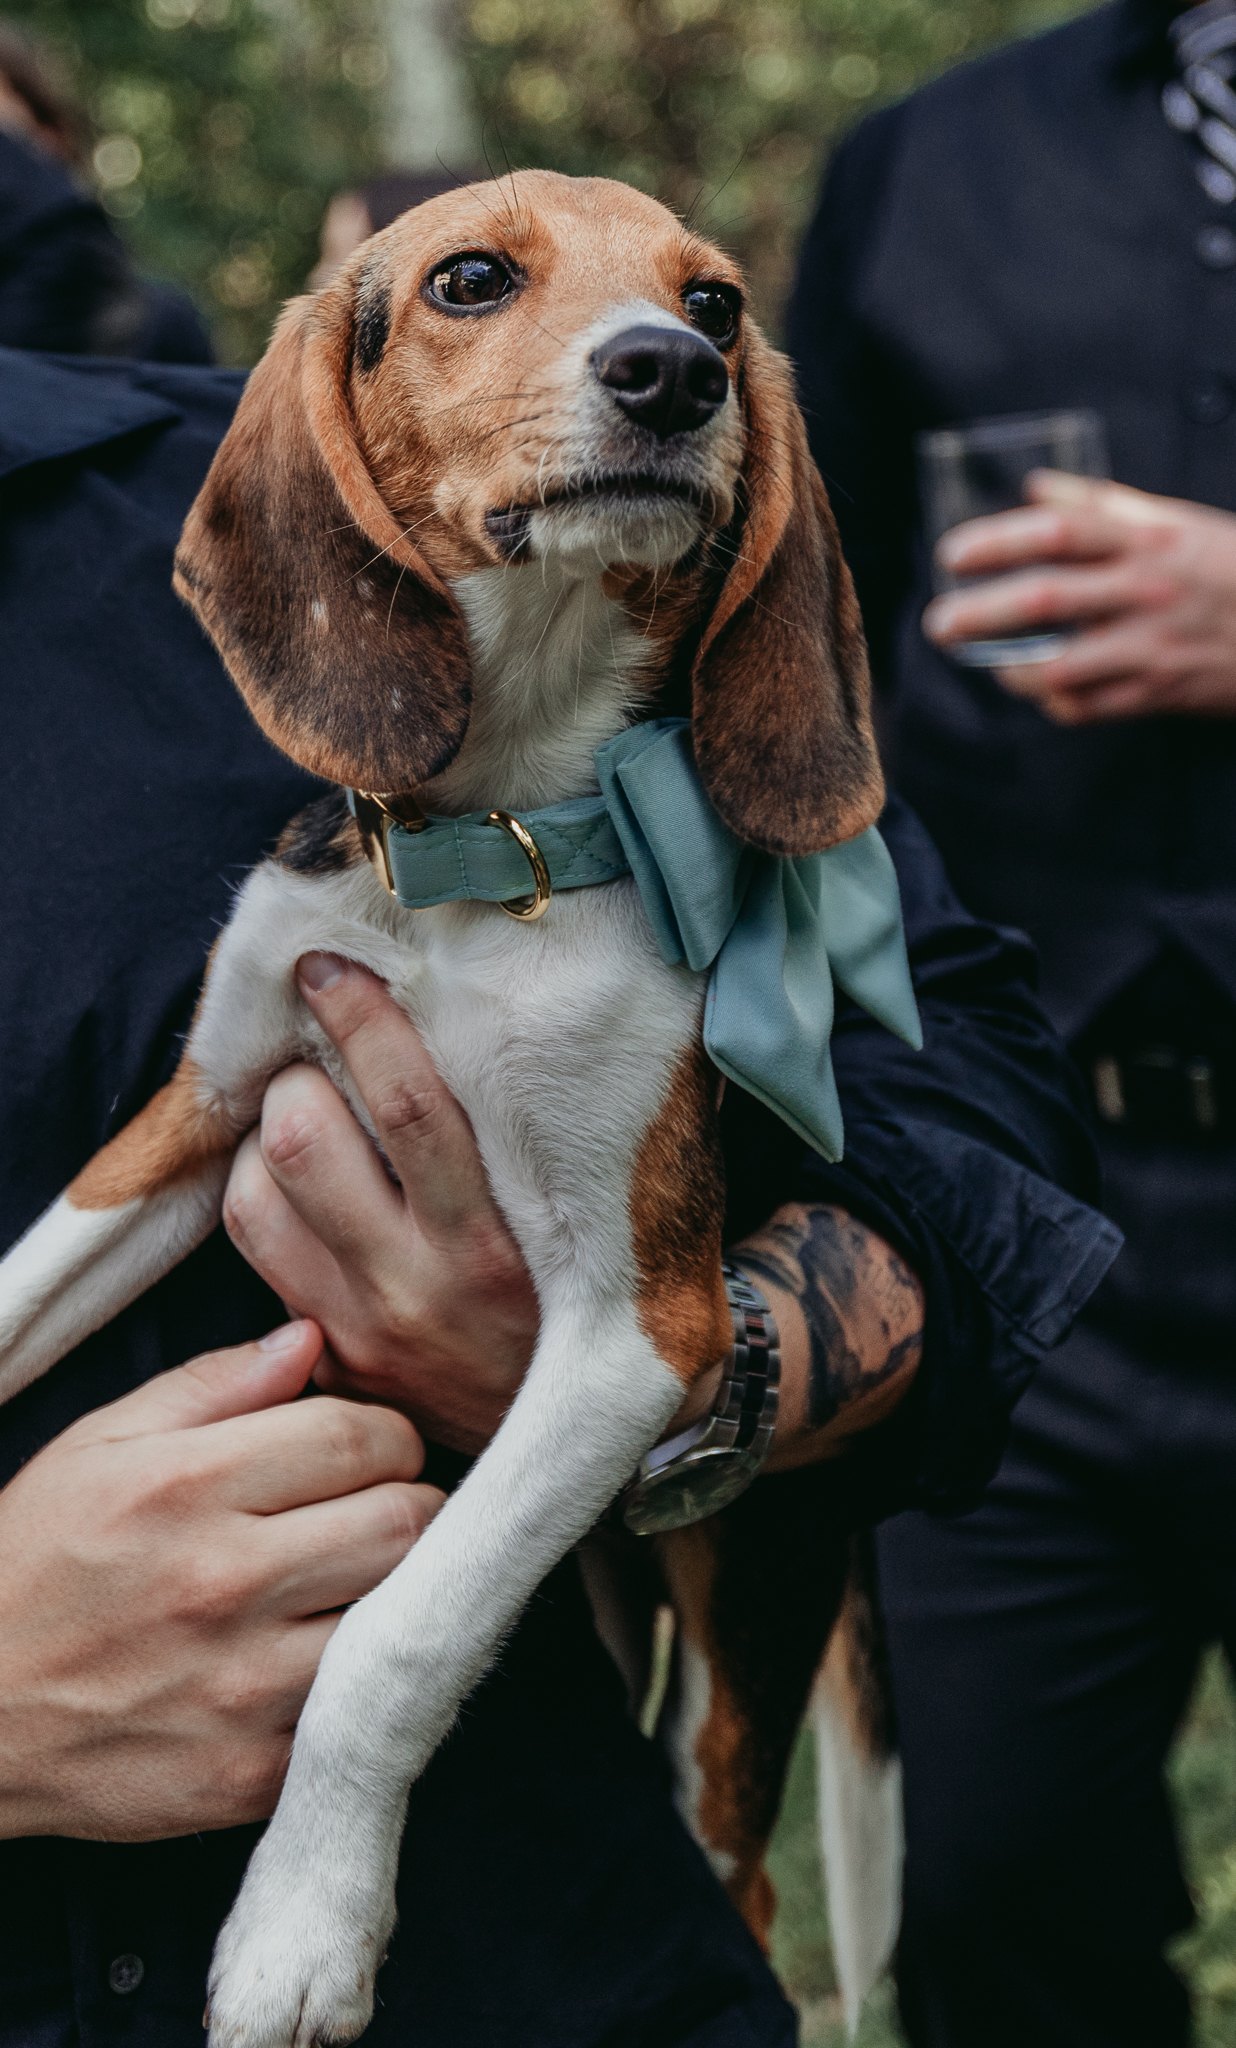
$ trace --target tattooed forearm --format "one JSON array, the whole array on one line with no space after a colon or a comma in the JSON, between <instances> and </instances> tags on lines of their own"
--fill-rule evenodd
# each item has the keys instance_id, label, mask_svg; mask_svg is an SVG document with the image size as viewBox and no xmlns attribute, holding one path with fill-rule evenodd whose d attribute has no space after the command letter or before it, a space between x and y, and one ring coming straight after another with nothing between
<instances>
[{"instance_id":1,"label":"tattooed forearm","mask_svg":"<svg viewBox=\"0 0 1236 2048\"><path fill-rule=\"evenodd\" d=\"M767 1225L735 1249L734 1258L758 1280L792 1295L801 1307L807 1342L807 1380L800 1424L810 1432L824 1431L852 1405L899 1376L908 1379L922 1352L923 1291L916 1277L885 1241L842 1209L823 1204L793 1205L780 1209Z\"/></svg>"}]
</instances>

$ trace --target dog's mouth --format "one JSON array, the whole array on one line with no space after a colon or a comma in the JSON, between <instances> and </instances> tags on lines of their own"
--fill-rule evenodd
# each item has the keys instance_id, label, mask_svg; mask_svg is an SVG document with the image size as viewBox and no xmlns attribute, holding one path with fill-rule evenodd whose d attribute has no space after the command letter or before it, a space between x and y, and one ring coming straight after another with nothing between
<instances>
[{"instance_id":1,"label":"dog's mouth","mask_svg":"<svg viewBox=\"0 0 1236 2048\"><path fill-rule=\"evenodd\" d=\"M547 509L557 504L581 502L602 498L640 499L649 497L668 498L698 506L702 503L703 495L698 488L687 483L652 473L614 473L566 483L557 490L549 492L528 510Z\"/></svg>"},{"instance_id":2,"label":"dog's mouth","mask_svg":"<svg viewBox=\"0 0 1236 2048\"><path fill-rule=\"evenodd\" d=\"M665 501L699 510L704 504L706 494L691 483L648 472L614 472L566 481L530 502L514 504L488 511L483 522L489 536L509 559L527 544L531 522L536 513L567 506L618 500L631 504L652 500Z\"/></svg>"}]
</instances>

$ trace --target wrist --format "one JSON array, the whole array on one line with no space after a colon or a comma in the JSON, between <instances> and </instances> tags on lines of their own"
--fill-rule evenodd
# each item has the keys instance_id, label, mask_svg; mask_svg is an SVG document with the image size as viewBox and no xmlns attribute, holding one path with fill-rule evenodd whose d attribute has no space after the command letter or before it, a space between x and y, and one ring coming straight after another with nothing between
<instances>
[{"instance_id":1,"label":"wrist","mask_svg":"<svg viewBox=\"0 0 1236 2048\"><path fill-rule=\"evenodd\" d=\"M734 1337L709 1411L649 1449L618 1501L617 1510L624 1525L635 1535L648 1535L683 1527L721 1511L754 1481L770 1448L777 1408L780 1367L779 1337L769 1305L757 1286L727 1260L722 1266Z\"/></svg>"},{"instance_id":2,"label":"wrist","mask_svg":"<svg viewBox=\"0 0 1236 2048\"><path fill-rule=\"evenodd\" d=\"M733 1254L767 1295L781 1335L782 1375L775 1440L765 1467L770 1474L846 1454L854 1435L878 1425L893 1412L914 1378L921 1356L925 1300L921 1283L889 1244L843 1209L829 1204L788 1204Z\"/></svg>"},{"instance_id":3,"label":"wrist","mask_svg":"<svg viewBox=\"0 0 1236 2048\"><path fill-rule=\"evenodd\" d=\"M0 1617L0 1637L9 1647L0 1676L0 1841L69 1831L64 1824L66 1798L73 1796L66 1780L72 1777L70 1758L59 1754L51 1688L39 1683L19 1652L14 1656L14 1645L21 1640L21 1618L7 1613Z\"/></svg>"},{"instance_id":4,"label":"wrist","mask_svg":"<svg viewBox=\"0 0 1236 2048\"><path fill-rule=\"evenodd\" d=\"M729 1357L721 1360L694 1382L682 1404L658 1441L663 1444L678 1435L689 1426L701 1420L711 1412L725 1377Z\"/></svg>"},{"instance_id":5,"label":"wrist","mask_svg":"<svg viewBox=\"0 0 1236 2048\"><path fill-rule=\"evenodd\" d=\"M36 1760L34 1754L5 1749L0 1750L0 1840L21 1839L32 1836L66 1832L58 1823L50 1799L44 1798L30 1780L30 1769Z\"/></svg>"}]
</instances>

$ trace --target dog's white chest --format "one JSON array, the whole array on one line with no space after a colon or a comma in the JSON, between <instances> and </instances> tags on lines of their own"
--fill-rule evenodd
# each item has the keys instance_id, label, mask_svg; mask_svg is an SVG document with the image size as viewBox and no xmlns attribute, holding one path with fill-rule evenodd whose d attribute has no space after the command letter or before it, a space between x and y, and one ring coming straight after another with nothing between
<instances>
[{"instance_id":1,"label":"dog's white chest","mask_svg":"<svg viewBox=\"0 0 1236 2048\"><path fill-rule=\"evenodd\" d=\"M564 1239L592 1238L625 1272L629 1267L628 1190L635 1156L685 1050L699 1030L703 977L660 957L633 883L627 880L560 894L536 925L521 924L490 905L459 903L420 913L401 911L382 897L367 867L307 878L269 862L249 878L220 944L191 1049L206 1089L234 1104L296 1056L323 1065L363 1118L364 1112L343 1066L295 991L295 961L312 950L357 960L381 978L418 1028L442 1078L469 1115L497 1198L534 1261Z\"/></svg>"}]
</instances>

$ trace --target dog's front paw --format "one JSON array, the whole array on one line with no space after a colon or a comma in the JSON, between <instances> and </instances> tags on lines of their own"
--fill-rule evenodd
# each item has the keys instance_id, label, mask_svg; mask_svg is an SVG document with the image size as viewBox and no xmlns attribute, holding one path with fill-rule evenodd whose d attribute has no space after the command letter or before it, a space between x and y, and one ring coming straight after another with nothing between
<instances>
[{"instance_id":1,"label":"dog's front paw","mask_svg":"<svg viewBox=\"0 0 1236 2048\"><path fill-rule=\"evenodd\" d=\"M355 2041L372 2018L375 1979L395 1924L394 1902L388 1891L385 1901L367 1887L338 1883L339 1872L315 1882L313 1871L302 1866L293 1881L284 1883L278 1870L260 1862L263 1843L255 1856L235 1905L218 1938L209 1979L209 2048L308 2048Z\"/></svg>"}]
</instances>

